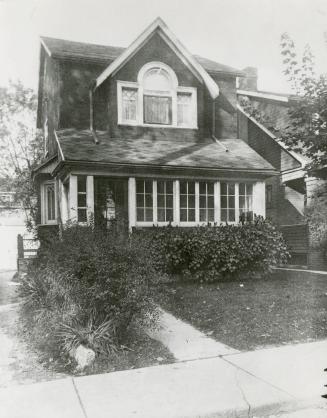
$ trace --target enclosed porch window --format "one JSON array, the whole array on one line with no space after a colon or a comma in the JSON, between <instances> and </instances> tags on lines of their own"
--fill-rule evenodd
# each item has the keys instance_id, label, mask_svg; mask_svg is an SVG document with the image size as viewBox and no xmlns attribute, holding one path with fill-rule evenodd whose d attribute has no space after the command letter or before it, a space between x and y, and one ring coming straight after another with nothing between
<instances>
[{"instance_id":1,"label":"enclosed porch window","mask_svg":"<svg viewBox=\"0 0 327 418\"><path fill-rule=\"evenodd\" d=\"M176 225L189 226L204 224L237 223L241 221L253 220L253 196L254 190L253 183L247 182L205 181L183 180L162 180L136 179L136 225L143 226L147 226L165 224L171 223ZM264 196L257 198L264 201Z\"/></svg>"}]
</instances>

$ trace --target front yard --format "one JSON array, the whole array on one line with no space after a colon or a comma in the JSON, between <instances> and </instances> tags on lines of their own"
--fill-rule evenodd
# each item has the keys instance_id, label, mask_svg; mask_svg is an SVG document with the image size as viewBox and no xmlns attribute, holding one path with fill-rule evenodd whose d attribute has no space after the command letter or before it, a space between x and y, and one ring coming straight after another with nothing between
<instances>
[{"instance_id":1,"label":"front yard","mask_svg":"<svg viewBox=\"0 0 327 418\"><path fill-rule=\"evenodd\" d=\"M186 321L213 338L234 348L241 350L250 350L265 346L278 345L316 340L327 338L327 276L310 276L306 278L286 277L286 273L272 274L268 279L250 279L242 281L224 281L213 284L183 283L175 283L164 286L160 302L162 307L181 319Z\"/></svg>"}]
</instances>

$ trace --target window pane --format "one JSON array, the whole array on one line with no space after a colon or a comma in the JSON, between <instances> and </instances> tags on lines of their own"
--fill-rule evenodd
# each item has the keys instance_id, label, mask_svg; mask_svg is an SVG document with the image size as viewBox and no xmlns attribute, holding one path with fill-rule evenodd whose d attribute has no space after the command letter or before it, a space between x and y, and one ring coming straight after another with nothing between
<instances>
[{"instance_id":1,"label":"window pane","mask_svg":"<svg viewBox=\"0 0 327 418\"><path fill-rule=\"evenodd\" d=\"M144 122L151 124L164 124L168 125L171 124L172 106L172 102L171 97L154 96L150 96L144 95Z\"/></svg>"},{"instance_id":2,"label":"window pane","mask_svg":"<svg viewBox=\"0 0 327 418\"><path fill-rule=\"evenodd\" d=\"M247 184L247 193L248 195L252 195L253 193L253 185L251 184Z\"/></svg>"},{"instance_id":3,"label":"window pane","mask_svg":"<svg viewBox=\"0 0 327 418\"><path fill-rule=\"evenodd\" d=\"M137 90L135 89L123 88L122 91L122 116L123 120L128 121L136 121L137 109Z\"/></svg>"},{"instance_id":4,"label":"window pane","mask_svg":"<svg viewBox=\"0 0 327 418\"><path fill-rule=\"evenodd\" d=\"M225 196L221 196L221 208L227 208L227 197Z\"/></svg>"},{"instance_id":5,"label":"window pane","mask_svg":"<svg viewBox=\"0 0 327 418\"><path fill-rule=\"evenodd\" d=\"M199 207L202 208L206 208L207 204L206 196L201 196L200 194L199 203Z\"/></svg>"},{"instance_id":6,"label":"window pane","mask_svg":"<svg viewBox=\"0 0 327 418\"><path fill-rule=\"evenodd\" d=\"M234 195L235 193L235 184L233 183L228 183L228 194L230 195Z\"/></svg>"},{"instance_id":7,"label":"window pane","mask_svg":"<svg viewBox=\"0 0 327 418\"><path fill-rule=\"evenodd\" d=\"M167 181L166 184L166 193L169 194L173 194L173 181Z\"/></svg>"},{"instance_id":8,"label":"window pane","mask_svg":"<svg viewBox=\"0 0 327 418\"><path fill-rule=\"evenodd\" d=\"M228 214L229 216L229 220L230 222L234 222L235 220L235 210L231 209L233 210L230 209Z\"/></svg>"},{"instance_id":9,"label":"window pane","mask_svg":"<svg viewBox=\"0 0 327 418\"><path fill-rule=\"evenodd\" d=\"M182 125L190 125L191 123L191 113L192 101L192 97L191 93L178 93L177 98L177 122L179 126Z\"/></svg>"},{"instance_id":10,"label":"window pane","mask_svg":"<svg viewBox=\"0 0 327 418\"><path fill-rule=\"evenodd\" d=\"M195 195L189 195L188 198L188 207L191 208L195 208Z\"/></svg>"},{"instance_id":11,"label":"window pane","mask_svg":"<svg viewBox=\"0 0 327 418\"><path fill-rule=\"evenodd\" d=\"M137 221L142 221L140 222L144 221L144 210L142 209L137 209Z\"/></svg>"},{"instance_id":12,"label":"window pane","mask_svg":"<svg viewBox=\"0 0 327 418\"><path fill-rule=\"evenodd\" d=\"M150 222L154 221L153 220L153 209L146 209L145 212L145 221Z\"/></svg>"},{"instance_id":13,"label":"window pane","mask_svg":"<svg viewBox=\"0 0 327 418\"><path fill-rule=\"evenodd\" d=\"M186 208L187 206L187 195L181 195L180 198L180 207L182 208Z\"/></svg>"},{"instance_id":14,"label":"window pane","mask_svg":"<svg viewBox=\"0 0 327 418\"><path fill-rule=\"evenodd\" d=\"M245 185L244 183L240 183L239 186L239 193L240 195L244 195L245 193Z\"/></svg>"},{"instance_id":15,"label":"window pane","mask_svg":"<svg viewBox=\"0 0 327 418\"><path fill-rule=\"evenodd\" d=\"M86 192L86 176L77 176L78 180L78 192Z\"/></svg>"},{"instance_id":16,"label":"window pane","mask_svg":"<svg viewBox=\"0 0 327 418\"><path fill-rule=\"evenodd\" d=\"M86 207L86 194L78 194L78 207Z\"/></svg>"},{"instance_id":17,"label":"window pane","mask_svg":"<svg viewBox=\"0 0 327 418\"><path fill-rule=\"evenodd\" d=\"M226 209L222 209L221 212L221 220L222 222L226 222L227 220L227 211Z\"/></svg>"},{"instance_id":18,"label":"window pane","mask_svg":"<svg viewBox=\"0 0 327 418\"><path fill-rule=\"evenodd\" d=\"M195 194L195 182L188 182L188 193L191 194Z\"/></svg>"},{"instance_id":19,"label":"window pane","mask_svg":"<svg viewBox=\"0 0 327 418\"><path fill-rule=\"evenodd\" d=\"M252 211L252 196L248 196L247 199L247 207L249 211Z\"/></svg>"},{"instance_id":20,"label":"window pane","mask_svg":"<svg viewBox=\"0 0 327 418\"><path fill-rule=\"evenodd\" d=\"M214 222L214 209L208 209L208 220L206 221L213 222Z\"/></svg>"},{"instance_id":21,"label":"window pane","mask_svg":"<svg viewBox=\"0 0 327 418\"><path fill-rule=\"evenodd\" d=\"M158 221L160 222L164 222L165 220L165 209L158 209Z\"/></svg>"},{"instance_id":22,"label":"window pane","mask_svg":"<svg viewBox=\"0 0 327 418\"><path fill-rule=\"evenodd\" d=\"M78 222L87 222L87 213L86 209L78 209Z\"/></svg>"},{"instance_id":23,"label":"window pane","mask_svg":"<svg viewBox=\"0 0 327 418\"><path fill-rule=\"evenodd\" d=\"M224 181L222 184L221 182L221 195L226 195L227 193L227 185Z\"/></svg>"},{"instance_id":24,"label":"window pane","mask_svg":"<svg viewBox=\"0 0 327 418\"><path fill-rule=\"evenodd\" d=\"M163 208L165 207L165 196L163 195L158 195L157 198L157 206Z\"/></svg>"},{"instance_id":25,"label":"window pane","mask_svg":"<svg viewBox=\"0 0 327 418\"><path fill-rule=\"evenodd\" d=\"M214 197L212 196L208 196L208 208L214 208Z\"/></svg>"},{"instance_id":26,"label":"window pane","mask_svg":"<svg viewBox=\"0 0 327 418\"><path fill-rule=\"evenodd\" d=\"M167 209L166 212L166 221L171 221L172 223L173 219L173 209Z\"/></svg>"},{"instance_id":27,"label":"window pane","mask_svg":"<svg viewBox=\"0 0 327 418\"><path fill-rule=\"evenodd\" d=\"M207 184L207 190L209 195L214 195L214 183L210 182L208 183Z\"/></svg>"},{"instance_id":28,"label":"window pane","mask_svg":"<svg viewBox=\"0 0 327 418\"><path fill-rule=\"evenodd\" d=\"M169 208L173 208L173 195L167 195L166 200L166 207Z\"/></svg>"},{"instance_id":29,"label":"window pane","mask_svg":"<svg viewBox=\"0 0 327 418\"><path fill-rule=\"evenodd\" d=\"M146 180L145 182L144 180L145 186L145 193L151 193L152 195L153 189L153 184L152 180Z\"/></svg>"},{"instance_id":30,"label":"window pane","mask_svg":"<svg viewBox=\"0 0 327 418\"><path fill-rule=\"evenodd\" d=\"M229 196L228 201L228 207L231 208L235 208L235 196Z\"/></svg>"},{"instance_id":31,"label":"window pane","mask_svg":"<svg viewBox=\"0 0 327 418\"><path fill-rule=\"evenodd\" d=\"M204 209L200 209L200 222L205 222L207 221L206 216L206 210Z\"/></svg>"},{"instance_id":32,"label":"window pane","mask_svg":"<svg viewBox=\"0 0 327 418\"><path fill-rule=\"evenodd\" d=\"M163 181L157 181L157 193L164 194L165 190L165 182Z\"/></svg>"},{"instance_id":33,"label":"window pane","mask_svg":"<svg viewBox=\"0 0 327 418\"><path fill-rule=\"evenodd\" d=\"M172 87L171 82L170 76L169 75L164 69L160 68L156 67L158 68L151 68L145 75L143 81L143 85L144 89L148 90L157 91L166 91L166 92L170 91Z\"/></svg>"},{"instance_id":34,"label":"window pane","mask_svg":"<svg viewBox=\"0 0 327 418\"><path fill-rule=\"evenodd\" d=\"M51 221L55 220L55 192L54 185L47 185L46 188L47 209L47 221Z\"/></svg>"},{"instance_id":35,"label":"window pane","mask_svg":"<svg viewBox=\"0 0 327 418\"><path fill-rule=\"evenodd\" d=\"M144 193L144 181L142 180L137 180L136 183L136 192L139 193Z\"/></svg>"},{"instance_id":36,"label":"window pane","mask_svg":"<svg viewBox=\"0 0 327 418\"><path fill-rule=\"evenodd\" d=\"M182 222L186 222L187 220L187 210L185 209L181 209L180 212L180 221Z\"/></svg>"},{"instance_id":37,"label":"window pane","mask_svg":"<svg viewBox=\"0 0 327 418\"><path fill-rule=\"evenodd\" d=\"M186 194L187 192L187 182L185 181L181 181L180 184L180 194Z\"/></svg>"},{"instance_id":38,"label":"window pane","mask_svg":"<svg viewBox=\"0 0 327 418\"><path fill-rule=\"evenodd\" d=\"M190 222L194 222L195 220L195 210L193 209L189 209L188 212L188 221Z\"/></svg>"},{"instance_id":39,"label":"window pane","mask_svg":"<svg viewBox=\"0 0 327 418\"><path fill-rule=\"evenodd\" d=\"M153 204L153 202L152 195L148 194L146 194L145 197L145 207L150 208L152 208Z\"/></svg>"},{"instance_id":40,"label":"window pane","mask_svg":"<svg viewBox=\"0 0 327 418\"><path fill-rule=\"evenodd\" d=\"M142 194L137 194L136 197L137 201L136 205L137 203L137 207L144 207L144 195Z\"/></svg>"},{"instance_id":41,"label":"window pane","mask_svg":"<svg viewBox=\"0 0 327 418\"><path fill-rule=\"evenodd\" d=\"M245 198L244 196L240 196L239 199L239 206L240 210L242 210L246 208L245 203Z\"/></svg>"},{"instance_id":42,"label":"window pane","mask_svg":"<svg viewBox=\"0 0 327 418\"><path fill-rule=\"evenodd\" d=\"M199 182L199 193L205 195L206 193L207 188L206 187L206 182Z\"/></svg>"}]
</instances>

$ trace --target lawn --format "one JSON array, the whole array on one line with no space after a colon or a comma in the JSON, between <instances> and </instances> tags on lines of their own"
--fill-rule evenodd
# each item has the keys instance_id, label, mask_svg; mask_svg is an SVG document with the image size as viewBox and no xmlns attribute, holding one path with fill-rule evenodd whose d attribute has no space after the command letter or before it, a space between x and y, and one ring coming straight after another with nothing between
<instances>
[{"instance_id":1,"label":"lawn","mask_svg":"<svg viewBox=\"0 0 327 418\"><path fill-rule=\"evenodd\" d=\"M186 321L213 338L234 348L241 350L250 350L266 346L317 340L327 338L327 276L311 276L306 278L288 277L284 272L272 275L266 279L249 279L242 281L226 281L212 284L178 283L165 284L160 299L161 306L178 317Z\"/></svg>"}]
</instances>

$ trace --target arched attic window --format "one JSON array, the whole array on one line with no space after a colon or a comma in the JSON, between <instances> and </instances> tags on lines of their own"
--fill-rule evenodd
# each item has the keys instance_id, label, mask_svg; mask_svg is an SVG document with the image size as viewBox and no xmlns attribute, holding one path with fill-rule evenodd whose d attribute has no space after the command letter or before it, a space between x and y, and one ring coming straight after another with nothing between
<instances>
[{"instance_id":1,"label":"arched attic window","mask_svg":"<svg viewBox=\"0 0 327 418\"><path fill-rule=\"evenodd\" d=\"M136 83L118 81L118 123L123 124L150 126L197 128L197 93L195 88L191 87L183 87L178 85L178 80L173 70L168 66L159 62L152 62L143 66L138 74L138 82Z\"/></svg>"}]
</instances>

